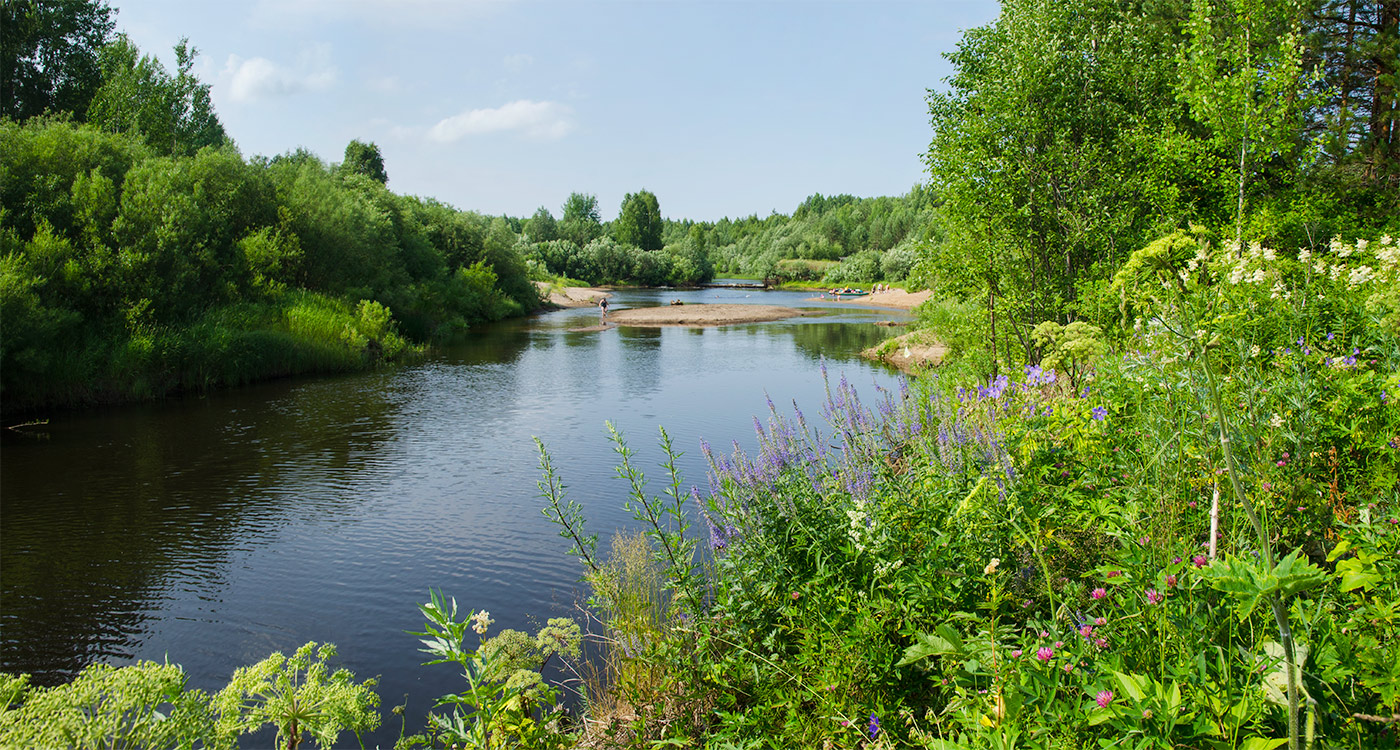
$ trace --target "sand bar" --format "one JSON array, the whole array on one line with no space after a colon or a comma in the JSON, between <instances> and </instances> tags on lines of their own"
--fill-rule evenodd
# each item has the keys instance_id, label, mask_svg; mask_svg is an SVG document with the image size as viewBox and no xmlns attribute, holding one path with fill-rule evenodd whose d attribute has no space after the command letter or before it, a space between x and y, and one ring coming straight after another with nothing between
<instances>
[{"instance_id":1,"label":"sand bar","mask_svg":"<svg viewBox=\"0 0 1400 750\"><path fill-rule=\"evenodd\" d=\"M932 292L927 290L911 293L901 289L891 289L891 290L854 297L839 297L834 300L847 303L896 309L909 310L924 302L932 296ZM814 300L831 301L834 297L828 296L812 298Z\"/></svg>"},{"instance_id":2,"label":"sand bar","mask_svg":"<svg viewBox=\"0 0 1400 750\"><path fill-rule=\"evenodd\" d=\"M548 303L556 307L565 308L571 308L595 306L600 299L613 296L611 292L602 288L586 287L560 287L552 286L543 282L534 282L543 291L548 290Z\"/></svg>"},{"instance_id":3,"label":"sand bar","mask_svg":"<svg viewBox=\"0 0 1400 750\"><path fill-rule=\"evenodd\" d=\"M807 311L781 306L741 304L686 304L616 310L608 313L607 322L614 325L647 327L668 326L714 326L771 321L813 314L817 311Z\"/></svg>"},{"instance_id":4,"label":"sand bar","mask_svg":"<svg viewBox=\"0 0 1400 750\"><path fill-rule=\"evenodd\" d=\"M861 356L870 359L885 362L905 372L911 372L915 370L938 365L947 353L947 347L935 339L930 331L925 329L915 331L890 339L862 352Z\"/></svg>"}]
</instances>

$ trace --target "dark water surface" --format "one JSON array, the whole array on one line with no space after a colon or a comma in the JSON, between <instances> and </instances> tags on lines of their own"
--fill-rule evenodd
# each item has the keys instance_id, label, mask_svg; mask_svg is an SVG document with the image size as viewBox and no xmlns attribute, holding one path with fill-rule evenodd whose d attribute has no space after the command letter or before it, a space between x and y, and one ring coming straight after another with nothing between
<instances>
[{"instance_id":1,"label":"dark water surface","mask_svg":"<svg viewBox=\"0 0 1400 750\"><path fill-rule=\"evenodd\" d=\"M0 671L35 673L38 682L58 682L90 663L166 659L184 666L193 688L218 689L236 668L313 640L337 643L341 663L362 678L379 675L385 725L367 744L392 745L400 726L387 709L407 698L410 722L421 719L437 695L462 689L460 678L447 666L424 667L411 631L423 625L416 608L431 586L457 598L463 609L489 609L499 628L526 629L570 612L579 594L578 569L558 531L540 514L538 457L531 436L540 436L604 547L612 530L631 525L604 420L618 424L659 494L664 487L656 427L665 426L680 451L687 485L707 486L698 440L753 447L753 417L766 415L766 392L785 414L794 401L815 416L824 396L819 360L825 356L833 382L843 374L869 399L900 376L855 355L898 330L874 325L905 314L806 301L810 294L719 289L700 291L628 291L616 296L614 309L682 300L826 307L829 315L723 328L570 330L596 324L597 310L570 310L482 327L470 341L417 365L352 376L282 381L196 398L57 416L46 426L5 434L0 466Z\"/></svg>"}]
</instances>

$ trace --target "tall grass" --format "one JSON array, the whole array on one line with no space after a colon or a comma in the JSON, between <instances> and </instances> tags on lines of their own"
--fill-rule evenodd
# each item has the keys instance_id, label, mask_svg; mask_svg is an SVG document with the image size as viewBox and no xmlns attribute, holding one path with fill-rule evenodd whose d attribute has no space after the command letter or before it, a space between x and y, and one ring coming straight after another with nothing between
<instances>
[{"instance_id":1,"label":"tall grass","mask_svg":"<svg viewBox=\"0 0 1400 750\"><path fill-rule=\"evenodd\" d=\"M312 292L297 291L268 302L246 302L212 309L187 326L141 326L108 334L89 333L75 345L56 348L52 356L60 359L50 368L56 375L41 382L9 382L5 394L5 412L21 411L41 405L68 406L159 398L182 393L201 393L220 388L293 375L357 371L381 361L403 360L418 355L423 349L404 342L390 324L369 318L346 302Z\"/></svg>"}]
</instances>

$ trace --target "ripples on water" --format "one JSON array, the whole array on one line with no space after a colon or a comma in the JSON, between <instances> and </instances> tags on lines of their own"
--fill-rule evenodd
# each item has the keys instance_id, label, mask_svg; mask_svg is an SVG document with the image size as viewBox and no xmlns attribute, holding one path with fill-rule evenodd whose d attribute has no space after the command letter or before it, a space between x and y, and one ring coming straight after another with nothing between
<instances>
[{"instance_id":1,"label":"ripples on water","mask_svg":"<svg viewBox=\"0 0 1400 750\"><path fill-rule=\"evenodd\" d=\"M686 484L707 485L698 440L753 447L752 416L766 413L766 393L786 413L793 400L814 415L824 393L817 363L825 355L834 378L843 373L870 399L873 381L889 388L897 376L853 356L892 332L871 323L902 315L827 304L827 316L722 328L571 330L596 323L597 311L582 308L480 328L470 342L417 365L361 375L278 382L197 398L54 417L48 426L4 436L0 502L0 670L34 672L39 682L61 681L88 663L170 659L186 668L193 688L218 689L234 668L312 640L336 642L343 663L362 678L380 675L384 711L409 696L409 716L422 717L437 695L461 688L448 667L421 667L416 639L404 633L422 626L416 607L431 586L455 597L464 608L489 609L500 627L529 628L568 611L580 596L577 567L566 543L540 513L538 458L531 437L540 436L600 541L631 522L621 507L628 488L614 477L615 458L603 421L617 423L661 492L657 426L666 426L682 456ZM623 292L614 307L702 301L805 305L803 294L714 290L698 292ZM388 721L371 743L393 744L398 723Z\"/></svg>"}]
</instances>

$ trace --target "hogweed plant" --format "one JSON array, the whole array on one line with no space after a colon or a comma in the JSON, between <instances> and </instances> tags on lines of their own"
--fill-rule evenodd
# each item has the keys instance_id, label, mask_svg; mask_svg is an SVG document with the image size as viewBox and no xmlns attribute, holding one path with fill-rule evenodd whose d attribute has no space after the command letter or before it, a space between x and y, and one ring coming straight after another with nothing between
<instances>
[{"instance_id":1,"label":"hogweed plant","mask_svg":"<svg viewBox=\"0 0 1400 750\"><path fill-rule=\"evenodd\" d=\"M1204 569L1212 586L1240 600L1238 616L1243 619L1261 602L1269 606L1277 628L1286 687L1290 750L1298 750L1303 739L1299 727L1300 700L1305 696L1300 681L1303 649L1296 642L1289 610L1289 598L1323 583L1327 575L1295 549L1280 560L1275 556L1272 533L1256 500L1268 500L1270 484L1265 481L1262 493L1245 488L1242 466L1234 442L1239 434L1223 399L1218 362L1223 342L1251 332L1245 320L1273 302L1287 311L1279 322L1305 325L1316 318L1306 308L1326 302L1328 294L1366 294L1366 288L1377 281L1392 287L1397 283L1397 254L1389 241L1382 244L1379 270L1363 263L1348 264L1345 259L1356 253L1355 247L1333 242L1334 261L1319 258L1310 266L1306 255L1293 265L1281 261L1277 253L1255 244L1246 249L1234 242L1215 254L1202 229L1168 235L1134 254L1113 281L1153 323L1177 338L1203 377L1204 393L1218 437L1222 463L1234 501L1241 507L1254 533L1257 557L1229 556ZM1357 366L1358 346L1349 357L1337 359L1335 366L1346 368ZM1296 343L1303 357L1311 354L1306 330ZM1250 287L1268 287L1268 300L1250 292ZM1291 346L1274 352L1276 360L1293 355ZM1370 297L1384 302L1390 292L1378 291ZM1269 423L1275 430L1283 425L1277 415ZM1286 467L1286 458L1278 459L1276 468ZM1315 399L1300 399L1300 408ZM1253 345L1251 355L1259 354L1258 344ZM1266 336L1277 332L1255 331Z\"/></svg>"},{"instance_id":2,"label":"hogweed plant","mask_svg":"<svg viewBox=\"0 0 1400 750\"><path fill-rule=\"evenodd\" d=\"M474 611L458 620L457 600L444 597L440 592L430 590L430 600L418 607L426 620L423 632L414 633L425 648L419 649L433 657L425 665L452 664L459 666L468 689L439 697L435 707L451 707L451 714L429 713L429 733L405 738L396 746L401 748L446 746L456 748L552 747L565 745L565 737L545 720L548 713L557 707L558 690L543 682L541 673L554 657L577 658L580 652L580 627L568 618L552 618L534 637L508 628L490 639L484 638L494 621L487 611ZM481 644L475 650L466 647L467 630L474 632Z\"/></svg>"}]
</instances>

